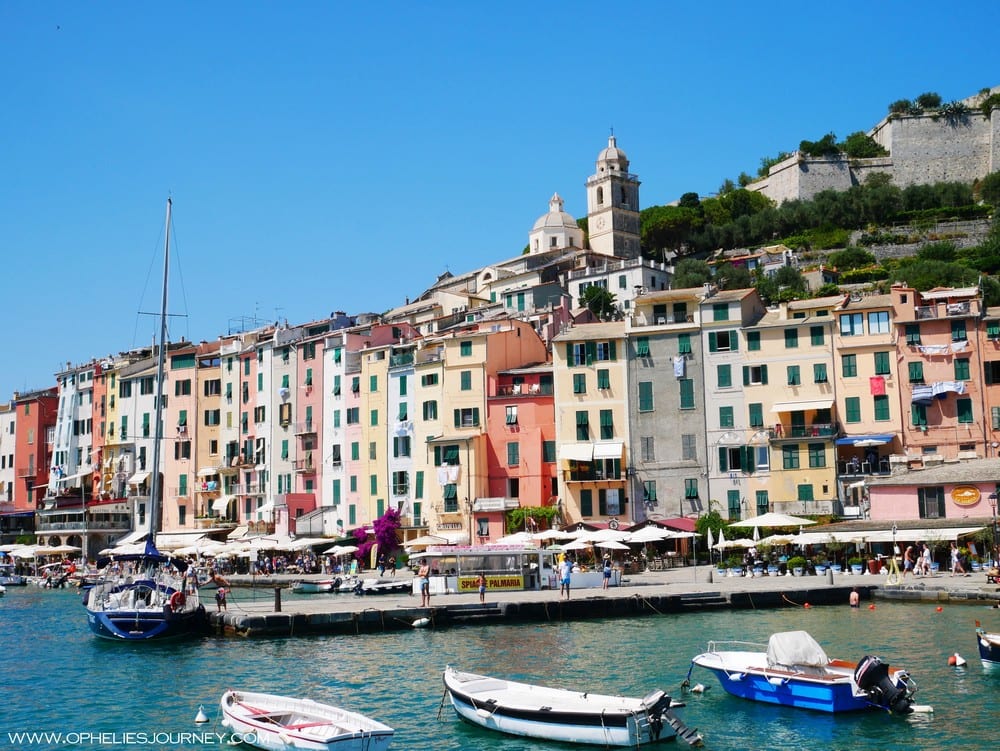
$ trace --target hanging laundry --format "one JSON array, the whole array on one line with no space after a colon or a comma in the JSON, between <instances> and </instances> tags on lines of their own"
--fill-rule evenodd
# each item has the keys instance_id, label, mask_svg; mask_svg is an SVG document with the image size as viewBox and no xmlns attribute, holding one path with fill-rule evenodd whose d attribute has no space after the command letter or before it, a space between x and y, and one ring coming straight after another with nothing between
<instances>
[{"instance_id":1,"label":"hanging laundry","mask_svg":"<svg viewBox=\"0 0 1000 751\"><path fill-rule=\"evenodd\" d=\"M967 340L959 341L952 342L950 349L954 353L960 352L964 352L968 349L969 345Z\"/></svg>"},{"instance_id":2,"label":"hanging laundry","mask_svg":"<svg viewBox=\"0 0 1000 751\"><path fill-rule=\"evenodd\" d=\"M448 475L448 466L443 466L438 469L437 474L438 483L441 485L449 484Z\"/></svg>"},{"instance_id":3,"label":"hanging laundry","mask_svg":"<svg viewBox=\"0 0 1000 751\"><path fill-rule=\"evenodd\" d=\"M677 355L673 357L673 368L675 377L679 378L683 378L685 375L686 363L686 359L684 355Z\"/></svg>"},{"instance_id":4,"label":"hanging laundry","mask_svg":"<svg viewBox=\"0 0 1000 751\"><path fill-rule=\"evenodd\" d=\"M926 405L932 402L934 394L930 385L914 385L912 389L912 395L911 399L912 403L922 404Z\"/></svg>"},{"instance_id":5,"label":"hanging laundry","mask_svg":"<svg viewBox=\"0 0 1000 751\"><path fill-rule=\"evenodd\" d=\"M459 478L460 467L461 466L457 465L447 467L447 475L449 483L456 483Z\"/></svg>"},{"instance_id":6,"label":"hanging laundry","mask_svg":"<svg viewBox=\"0 0 1000 751\"><path fill-rule=\"evenodd\" d=\"M929 355L943 355L951 352L951 347L948 345L922 345L918 348L921 353Z\"/></svg>"},{"instance_id":7,"label":"hanging laundry","mask_svg":"<svg viewBox=\"0 0 1000 751\"><path fill-rule=\"evenodd\" d=\"M885 395L886 391L885 378L882 376L874 376L870 378L870 391L871 395L876 396Z\"/></svg>"}]
</instances>

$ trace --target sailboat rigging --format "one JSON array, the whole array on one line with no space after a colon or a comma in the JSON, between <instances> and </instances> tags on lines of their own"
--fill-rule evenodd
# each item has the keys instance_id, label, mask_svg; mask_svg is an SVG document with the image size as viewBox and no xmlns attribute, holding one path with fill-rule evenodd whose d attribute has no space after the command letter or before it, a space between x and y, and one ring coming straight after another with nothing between
<instances>
[{"instance_id":1,"label":"sailboat rigging","mask_svg":"<svg viewBox=\"0 0 1000 751\"><path fill-rule=\"evenodd\" d=\"M149 531L143 551L110 556L98 560L98 567L104 570L104 577L87 592L84 603L88 614L88 625L97 636L113 640L140 641L179 636L200 632L207 623L207 614L199 599L196 580L185 576L188 563L160 552L156 547L156 533L159 527L162 484L160 473L161 448L164 437L162 420L167 337L167 312L172 200L167 200L160 327L156 350L157 357L154 438L150 472Z\"/></svg>"}]
</instances>

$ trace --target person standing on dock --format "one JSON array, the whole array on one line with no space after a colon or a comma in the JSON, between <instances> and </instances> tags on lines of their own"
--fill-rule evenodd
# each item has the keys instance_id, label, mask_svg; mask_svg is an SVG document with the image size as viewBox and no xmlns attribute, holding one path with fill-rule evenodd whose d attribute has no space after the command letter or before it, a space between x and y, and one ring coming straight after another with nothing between
<instances>
[{"instance_id":1,"label":"person standing on dock","mask_svg":"<svg viewBox=\"0 0 1000 751\"><path fill-rule=\"evenodd\" d=\"M421 595L421 607L429 607L430 598L429 581L430 567L425 559L418 570L417 574Z\"/></svg>"},{"instance_id":2,"label":"person standing on dock","mask_svg":"<svg viewBox=\"0 0 1000 751\"><path fill-rule=\"evenodd\" d=\"M570 594L571 572L572 574L573 563L568 556L564 556L561 565L561 582L560 599L564 595L569 600Z\"/></svg>"},{"instance_id":3,"label":"person standing on dock","mask_svg":"<svg viewBox=\"0 0 1000 751\"><path fill-rule=\"evenodd\" d=\"M482 571L478 578L477 583L479 595L479 599L480 603L485 603L485 595L487 584L485 575Z\"/></svg>"}]
</instances>

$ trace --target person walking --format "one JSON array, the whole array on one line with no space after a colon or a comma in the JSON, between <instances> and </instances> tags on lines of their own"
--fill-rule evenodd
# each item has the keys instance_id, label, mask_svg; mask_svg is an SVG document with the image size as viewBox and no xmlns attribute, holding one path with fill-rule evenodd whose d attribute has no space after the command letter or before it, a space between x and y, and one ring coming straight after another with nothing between
<instances>
[{"instance_id":1,"label":"person walking","mask_svg":"<svg viewBox=\"0 0 1000 751\"><path fill-rule=\"evenodd\" d=\"M953 577L957 575L962 576L968 576L961 563L960 552L956 542L954 540L951 544L950 557L951 555L951 576Z\"/></svg>"},{"instance_id":2,"label":"person walking","mask_svg":"<svg viewBox=\"0 0 1000 751\"><path fill-rule=\"evenodd\" d=\"M908 545L904 552L904 565L903 578L905 578L908 573L914 573L914 567L916 563L914 545Z\"/></svg>"}]
</instances>

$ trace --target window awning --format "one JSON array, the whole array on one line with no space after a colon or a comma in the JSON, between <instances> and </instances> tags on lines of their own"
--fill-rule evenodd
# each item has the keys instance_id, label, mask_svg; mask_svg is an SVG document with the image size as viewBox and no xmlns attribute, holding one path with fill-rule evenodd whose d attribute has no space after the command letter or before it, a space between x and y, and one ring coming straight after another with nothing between
<instances>
[{"instance_id":1,"label":"window awning","mask_svg":"<svg viewBox=\"0 0 1000 751\"><path fill-rule=\"evenodd\" d=\"M233 496L229 495L225 495L213 500L211 506L213 512L224 514L227 512L229 505L233 499Z\"/></svg>"},{"instance_id":2,"label":"window awning","mask_svg":"<svg viewBox=\"0 0 1000 751\"><path fill-rule=\"evenodd\" d=\"M219 473L219 468L214 466L206 467L200 469L197 473L199 477L205 477L214 475Z\"/></svg>"},{"instance_id":3,"label":"window awning","mask_svg":"<svg viewBox=\"0 0 1000 751\"><path fill-rule=\"evenodd\" d=\"M128 480L128 485L139 485L146 481L150 474L150 472L146 471L139 471L132 475Z\"/></svg>"},{"instance_id":4,"label":"window awning","mask_svg":"<svg viewBox=\"0 0 1000 751\"><path fill-rule=\"evenodd\" d=\"M559 456L560 460L569 461L592 461L594 454L594 444L589 443L570 443L562 444L559 448Z\"/></svg>"},{"instance_id":5,"label":"window awning","mask_svg":"<svg viewBox=\"0 0 1000 751\"><path fill-rule=\"evenodd\" d=\"M273 501L267 501L262 505L252 511L260 513L273 513L274 509L274 505Z\"/></svg>"},{"instance_id":6,"label":"window awning","mask_svg":"<svg viewBox=\"0 0 1000 751\"><path fill-rule=\"evenodd\" d=\"M90 476L93 474L93 470L87 469L74 474L58 478L58 482L66 482Z\"/></svg>"},{"instance_id":7,"label":"window awning","mask_svg":"<svg viewBox=\"0 0 1000 751\"><path fill-rule=\"evenodd\" d=\"M836 445L852 445L873 446L891 443L894 438L894 434L869 434L865 435L847 436L839 438L835 441Z\"/></svg>"},{"instance_id":8,"label":"window awning","mask_svg":"<svg viewBox=\"0 0 1000 751\"><path fill-rule=\"evenodd\" d=\"M603 443L598 443L593 446L593 459L621 459L624 451L624 442L605 442Z\"/></svg>"},{"instance_id":9,"label":"window awning","mask_svg":"<svg viewBox=\"0 0 1000 751\"><path fill-rule=\"evenodd\" d=\"M188 546L206 537L206 533L176 533L172 534L162 533L156 535L156 548L161 551L169 551Z\"/></svg>"},{"instance_id":10,"label":"window awning","mask_svg":"<svg viewBox=\"0 0 1000 751\"><path fill-rule=\"evenodd\" d=\"M521 507L518 499L514 498L500 497L482 497L475 500L473 506L473 512L480 512L504 511Z\"/></svg>"},{"instance_id":11,"label":"window awning","mask_svg":"<svg viewBox=\"0 0 1000 751\"><path fill-rule=\"evenodd\" d=\"M245 526L238 526L232 531L227 535L227 539L232 540L241 538L245 536L249 530L249 526L243 525Z\"/></svg>"},{"instance_id":12,"label":"window awning","mask_svg":"<svg viewBox=\"0 0 1000 751\"><path fill-rule=\"evenodd\" d=\"M148 531L144 530L136 530L116 541L113 546L117 547L134 544L144 540L148 537Z\"/></svg>"},{"instance_id":13,"label":"window awning","mask_svg":"<svg viewBox=\"0 0 1000 751\"><path fill-rule=\"evenodd\" d=\"M775 403L770 411L777 413L796 411L805 411L831 408L833 404L833 398L823 399Z\"/></svg>"}]
</instances>

